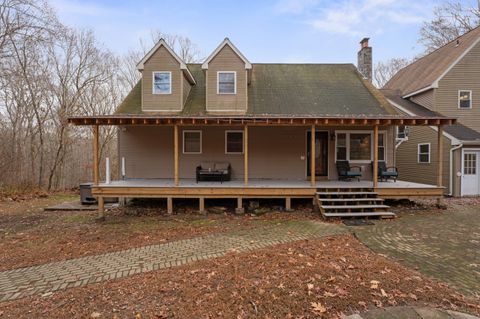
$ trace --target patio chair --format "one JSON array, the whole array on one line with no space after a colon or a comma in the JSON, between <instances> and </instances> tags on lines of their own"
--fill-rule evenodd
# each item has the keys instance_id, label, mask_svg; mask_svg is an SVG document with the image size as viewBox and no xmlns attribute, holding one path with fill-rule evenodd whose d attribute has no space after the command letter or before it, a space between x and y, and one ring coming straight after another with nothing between
<instances>
[{"instance_id":1,"label":"patio chair","mask_svg":"<svg viewBox=\"0 0 480 319\"><path fill-rule=\"evenodd\" d=\"M360 166L350 166L350 165L348 161L337 161L336 164L337 168L338 178L340 180L348 180L356 178L359 182L362 175L361 168Z\"/></svg>"},{"instance_id":2,"label":"patio chair","mask_svg":"<svg viewBox=\"0 0 480 319\"><path fill-rule=\"evenodd\" d=\"M381 182L382 181L386 181L390 179L393 179L395 183L398 177L398 169L395 167L387 167L385 162L383 161L379 161L378 164L378 176ZM373 161L372 163L372 172L373 170Z\"/></svg>"}]
</instances>

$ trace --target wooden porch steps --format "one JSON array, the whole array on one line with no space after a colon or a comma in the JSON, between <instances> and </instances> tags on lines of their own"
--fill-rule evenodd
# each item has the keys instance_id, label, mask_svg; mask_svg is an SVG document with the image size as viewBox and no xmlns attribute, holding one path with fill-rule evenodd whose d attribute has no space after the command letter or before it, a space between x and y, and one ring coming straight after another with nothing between
<instances>
[{"instance_id":1,"label":"wooden porch steps","mask_svg":"<svg viewBox=\"0 0 480 319\"><path fill-rule=\"evenodd\" d=\"M384 199L378 197L378 194L369 188L360 188L354 187L350 188L325 188L317 189L315 200L323 217L373 217L390 218L395 217L395 214L387 210L390 207L384 204Z\"/></svg>"},{"instance_id":2,"label":"wooden porch steps","mask_svg":"<svg viewBox=\"0 0 480 319\"><path fill-rule=\"evenodd\" d=\"M361 218L362 217L385 217L383 216L390 217L395 217L395 214L391 212L362 212ZM359 217L359 213L325 213L324 216L327 217Z\"/></svg>"}]
</instances>

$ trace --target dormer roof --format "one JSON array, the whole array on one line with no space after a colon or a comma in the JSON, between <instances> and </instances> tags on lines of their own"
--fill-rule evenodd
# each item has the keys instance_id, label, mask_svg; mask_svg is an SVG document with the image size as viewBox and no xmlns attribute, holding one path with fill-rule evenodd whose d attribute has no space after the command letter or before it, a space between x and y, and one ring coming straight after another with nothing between
<instances>
[{"instance_id":1,"label":"dormer roof","mask_svg":"<svg viewBox=\"0 0 480 319\"><path fill-rule=\"evenodd\" d=\"M163 46L179 63L180 65L180 69L182 69L187 78L191 84L196 84L196 83L195 79L185 63L170 47L162 37L156 44L144 57L137 65L137 69L142 72L144 68L144 65L153 54L159 49Z\"/></svg>"},{"instance_id":2,"label":"dormer roof","mask_svg":"<svg viewBox=\"0 0 480 319\"><path fill-rule=\"evenodd\" d=\"M225 38L221 44L215 49L205 61L202 65L202 69L208 69L208 65L219 52L227 45L232 49L245 64L245 69L251 69L252 67L251 63L248 60L233 44L229 39L230 38Z\"/></svg>"}]
</instances>

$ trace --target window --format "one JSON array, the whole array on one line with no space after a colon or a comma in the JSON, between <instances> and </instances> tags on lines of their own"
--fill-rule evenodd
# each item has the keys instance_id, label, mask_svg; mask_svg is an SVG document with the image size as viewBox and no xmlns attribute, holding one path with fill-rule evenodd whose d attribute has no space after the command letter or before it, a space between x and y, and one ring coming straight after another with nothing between
<instances>
[{"instance_id":1,"label":"window","mask_svg":"<svg viewBox=\"0 0 480 319\"><path fill-rule=\"evenodd\" d=\"M477 154L475 153L465 153L464 156L464 175L476 175L476 169L477 163L476 165L477 159Z\"/></svg>"},{"instance_id":2,"label":"window","mask_svg":"<svg viewBox=\"0 0 480 319\"><path fill-rule=\"evenodd\" d=\"M217 93L220 94L236 94L236 72L234 71L219 71L217 74Z\"/></svg>"},{"instance_id":3,"label":"window","mask_svg":"<svg viewBox=\"0 0 480 319\"><path fill-rule=\"evenodd\" d=\"M202 152L202 132L197 130L184 130L183 133L183 153L186 154L201 154Z\"/></svg>"},{"instance_id":4,"label":"window","mask_svg":"<svg viewBox=\"0 0 480 319\"><path fill-rule=\"evenodd\" d=\"M153 94L171 94L171 72L167 72L161 71L163 72L153 72Z\"/></svg>"},{"instance_id":5,"label":"window","mask_svg":"<svg viewBox=\"0 0 480 319\"><path fill-rule=\"evenodd\" d=\"M350 133L350 154L349 158L353 161L371 161L371 142L372 138L370 133Z\"/></svg>"},{"instance_id":6,"label":"window","mask_svg":"<svg viewBox=\"0 0 480 319\"><path fill-rule=\"evenodd\" d=\"M422 144L418 144L418 162L421 163L430 163L430 143L426 143Z\"/></svg>"},{"instance_id":7,"label":"window","mask_svg":"<svg viewBox=\"0 0 480 319\"><path fill-rule=\"evenodd\" d=\"M408 138L409 128L407 126L401 125L403 126L397 126L397 139L406 139Z\"/></svg>"},{"instance_id":8,"label":"window","mask_svg":"<svg viewBox=\"0 0 480 319\"><path fill-rule=\"evenodd\" d=\"M373 160L373 136L372 132L358 132L353 131L349 132L336 132L336 160L346 160L354 162L361 162L366 163ZM386 132L379 132L378 149L378 161L386 161Z\"/></svg>"},{"instance_id":9,"label":"window","mask_svg":"<svg viewBox=\"0 0 480 319\"><path fill-rule=\"evenodd\" d=\"M386 138L384 133L379 133L378 136L378 161L385 161L386 156L386 142L385 140Z\"/></svg>"},{"instance_id":10,"label":"window","mask_svg":"<svg viewBox=\"0 0 480 319\"><path fill-rule=\"evenodd\" d=\"M226 154L242 154L243 152L243 131L226 131Z\"/></svg>"},{"instance_id":11,"label":"window","mask_svg":"<svg viewBox=\"0 0 480 319\"><path fill-rule=\"evenodd\" d=\"M347 160L347 134L343 133L338 133L340 134L337 134L336 142L337 146L336 157L337 160Z\"/></svg>"},{"instance_id":12,"label":"window","mask_svg":"<svg viewBox=\"0 0 480 319\"><path fill-rule=\"evenodd\" d=\"M458 108L464 109L468 109L472 108L472 91L468 90L460 90L458 93Z\"/></svg>"}]
</instances>

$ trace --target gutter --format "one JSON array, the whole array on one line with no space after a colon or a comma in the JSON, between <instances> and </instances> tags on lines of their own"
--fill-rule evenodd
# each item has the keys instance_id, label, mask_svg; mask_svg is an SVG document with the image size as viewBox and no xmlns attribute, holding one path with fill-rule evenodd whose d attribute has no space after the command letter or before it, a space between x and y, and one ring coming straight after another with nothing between
<instances>
[{"instance_id":1,"label":"gutter","mask_svg":"<svg viewBox=\"0 0 480 319\"><path fill-rule=\"evenodd\" d=\"M449 177L450 175L449 182L449 191L448 196L453 196L453 180L456 176L453 175L453 152L463 147L463 143L460 144L454 147L449 150L449 161L450 159L449 166Z\"/></svg>"}]
</instances>

